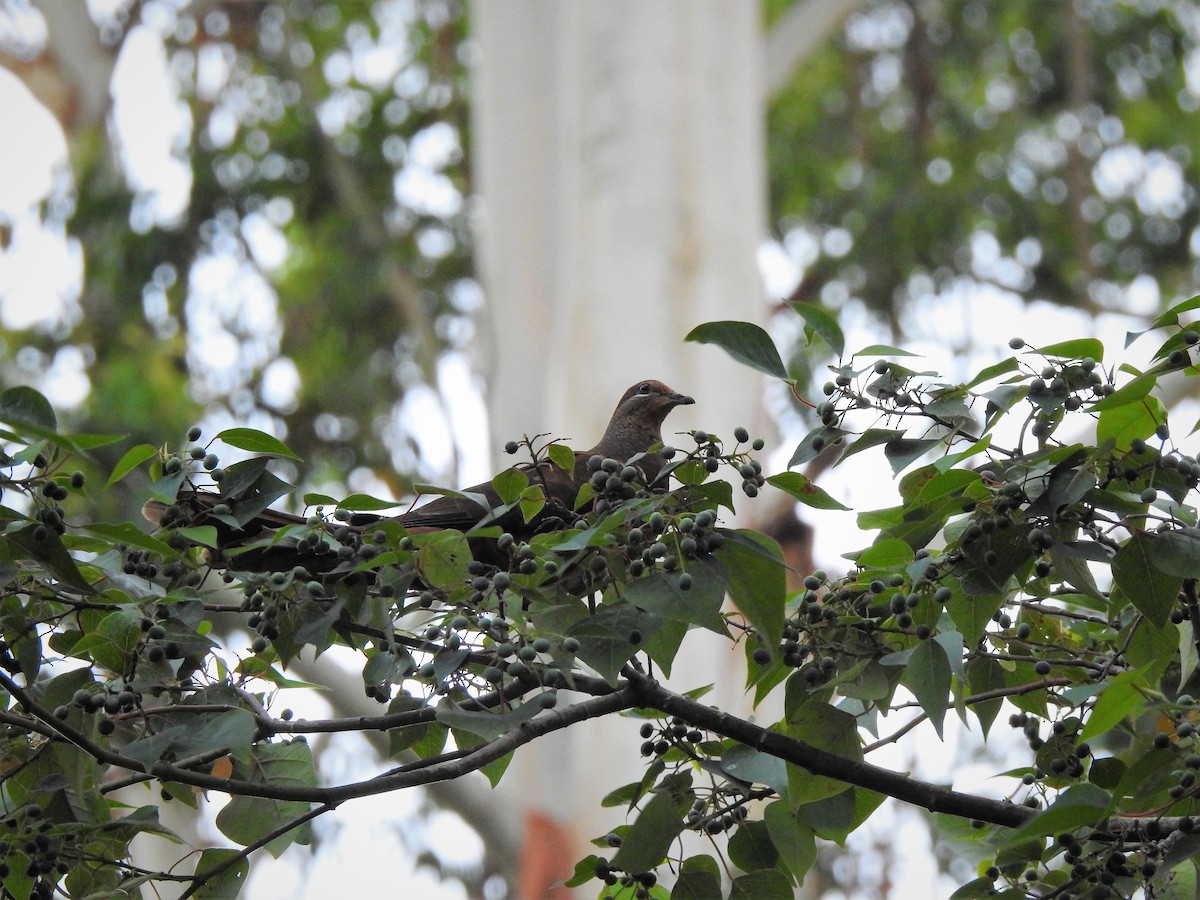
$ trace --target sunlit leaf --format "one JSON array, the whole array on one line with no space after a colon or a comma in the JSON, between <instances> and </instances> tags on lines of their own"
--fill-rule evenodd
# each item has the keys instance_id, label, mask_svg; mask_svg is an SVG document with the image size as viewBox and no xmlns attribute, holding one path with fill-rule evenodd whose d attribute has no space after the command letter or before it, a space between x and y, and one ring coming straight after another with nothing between
<instances>
[{"instance_id":1,"label":"sunlit leaf","mask_svg":"<svg viewBox=\"0 0 1200 900\"><path fill-rule=\"evenodd\" d=\"M819 509L827 509L848 511L849 507L842 504L805 476L797 472L789 471L770 476L766 479L768 483L786 492L804 505Z\"/></svg>"},{"instance_id":2,"label":"sunlit leaf","mask_svg":"<svg viewBox=\"0 0 1200 900\"><path fill-rule=\"evenodd\" d=\"M215 436L231 446L258 454L281 457L296 460L301 459L281 441L273 436L256 429L246 428L230 428L219 433Z\"/></svg>"},{"instance_id":3,"label":"sunlit leaf","mask_svg":"<svg viewBox=\"0 0 1200 900\"><path fill-rule=\"evenodd\" d=\"M157 449L148 444L140 444L127 451L121 458L113 469L106 483L106 487L110 487L119 481L143 463L157 455Z\"/></svg>"}]
</instances>

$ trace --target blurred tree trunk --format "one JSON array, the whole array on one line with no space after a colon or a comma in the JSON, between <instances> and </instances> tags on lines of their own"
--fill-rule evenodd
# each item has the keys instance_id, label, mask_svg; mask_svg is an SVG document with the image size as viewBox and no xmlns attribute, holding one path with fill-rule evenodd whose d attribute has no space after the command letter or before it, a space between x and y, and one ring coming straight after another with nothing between
<instances>
[{"instance_id":1,"label":"blurred tree trunk","mask_svg":"<svg viewBox=\"0 0 1200 900\"><path fill-rule=\"evenodd\" d=\"M766 226L760 36L757 5L727 1L698 8L686 2L590 4L526 0L507 4L475 3L470 13L481 56L474 83L475 164L483 207L478 247L490 318L490 335L481 342L479 367L486 375L494 441L549 431L580 448L595 440L624 389L641 378L656 378L696 397L698 403L671 416L666 432L702 427L728 437L735 425L763 428L759 378L712 348L682 342L696 324L721 319L763 320L765 309L755 255ZM637 727L578 730L524 748L503 784L524 811L526 839L518 896L541 897L590 849L586 841L622 821L619 811L600 809L601 787L590 775L625 763L631 781L640 778ZM675 673L677 684L742 683L721 673L741 661L696 642L689 656L696 668Z\"/></svg>"}]
</instances>

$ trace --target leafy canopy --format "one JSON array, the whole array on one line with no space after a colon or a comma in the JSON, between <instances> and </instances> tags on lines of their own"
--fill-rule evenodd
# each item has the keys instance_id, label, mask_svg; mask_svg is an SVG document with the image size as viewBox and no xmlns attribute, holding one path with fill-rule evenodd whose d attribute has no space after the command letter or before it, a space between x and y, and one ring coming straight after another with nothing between
<instances>
[{"instance_id":1,"label":"leafy canopy","mask_svg":"<svg viewBox=\"0 0 1200 900\"><path fill-rule=\"evenodd\" d=\"M1194 506L1200 463L1177 449L1159 383L1197 375L1196 297L1162 314L1149 331L1163 339L1147 371L1119 366L1090 338L1034 348L1013 339L1014 354L957 386L908 368L902 352L877 346L847 356L835 321L809 321L839 357L812 430L792 453L793 469L822 454L880 453L899 478L900 506L859 512L859 526L877 537L853 552L849 573L789 573L772 538L720 523L735 501L727 471L749 499L770 485L817 509L841 505L797 470L765 476L751 454L764 446L740 428L731 442L696 431L687 449L666 448L668 491L642 485L636 461L596 460L574 511L548 507L536 479L510 470L493 482L504 505L474 530L407 533L376 498L306 495L307 517L269 513L291 489L270 467L293 452L273 436L239 427L203 440L195 427L179 450L132 446L110 472L106 488L146 466L160 531L87 518L93 487L72 462L115 438L61 433L52 407L29 387L0 393L4 506L0 507L0 685L5 742L2 886L11 897L112 894L160 881L235 897L257 848L274 854L307 837L307 823L350 799L482 772L495 783L523 744L591 718L628 715L643 735L644 777L610 791L614 827L577 866L572 885L599 879L605 897L788 896L813 865L819 841L843 842L889 795L934 812L947 837L972 843L986 860L956 897L1127 896L1138 890L1192 897L1196 790L1200 535ZM985 740L1004 714L1029 744L1005 801L959 792L872 764L870 755L927 719L940 734L951 714ZM754 701L781 694L783 717L764 725L708 705L703 684L682 693L664 685L690 628L705 628L743 647ZM284 708L291 660L307 645L320 652L336 644L356 651L378 714L305 723ZM130 865L130 840L146 832L177 840L157 819L161 803L204 804L207 791L234 797L215 820L227 842L163 873ZM331 784L317 775L308 734L385 731L393 767L369 779ZM704 325L691 335L767 371L787 374L765 332L736 323ZM159 798L133 810L110 799L115 789L153 782ZM679 856L678 836L689 830L713 836L712 852ZM525 441L531 461L571 460L562 444ZM488 524L507 509L519 509L527 530ZM253 454L222 467L223 445Z\"/></svg>"}]
</instances>

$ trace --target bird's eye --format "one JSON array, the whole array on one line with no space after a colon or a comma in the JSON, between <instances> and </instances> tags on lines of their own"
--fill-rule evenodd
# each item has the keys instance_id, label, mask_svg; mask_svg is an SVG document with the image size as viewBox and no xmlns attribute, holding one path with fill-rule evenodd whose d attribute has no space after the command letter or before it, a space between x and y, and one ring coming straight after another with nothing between
<instances>
[{"instance_id":1,"label":"bird's eye","mask_svg":"<svg viewBox=\"0 0 1200 900\"><path fill-rule=\"evenodd\" d=\"M652 385L649 383L644 383L639 386L637 393L642 394L649 394L652 390Z\"/></svg>"}]
</instances>

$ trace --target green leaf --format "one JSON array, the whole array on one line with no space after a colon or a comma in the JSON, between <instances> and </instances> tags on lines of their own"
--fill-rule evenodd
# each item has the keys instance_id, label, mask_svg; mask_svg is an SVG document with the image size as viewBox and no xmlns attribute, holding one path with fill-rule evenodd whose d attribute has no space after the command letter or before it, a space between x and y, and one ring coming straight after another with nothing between
<instances>
[{"instance_id":1,"label":"green leaf","mask_svg":"<svg viewBox=\"0 0 1200 900\"><path fill-rule=\"evenodd\" d=\"M781 795L786 794L787 784L786 763L778 758L741 744L735 744L727 749L721 756L720 766L723 771L734 778L749 785L757 784L765 785Z\"/></svg>"},{"instance_id":2,"label":"green leaf","mask_svg":"<svg viewBox=\"0 0 1200 900\"><path fill-rule=\"evenodd\" d=\"M749 530L724 530L727 542L714 554L724 566L728 580L728 591L731 599L768 646L778 645L782 637L786 592L785 565L779 544L768 536Z\"/></svg>"},{"instance_id":3,"label":"green leaf","mask_svg":"<svg viewBox=\"0 0 1200 900\"><path fill-rule=\"evenodd\" d=\"M121 458L113 469L105 486L110 487L120 481L133 470L157 454L156 448L148 444L139 444L127 451Z\"/></svg>"},{"instance_id":4,"label":"green leaf","mask_svg":"<svg viewBox=\"0 0 1200 900\"><path fill-rule=\"evenodd\" d=\"M847 510L850 509L835 499L805 476L796 472L785 472L767 477L767 482L789 494L802 504L818 509Z\"/></svg>"},{"instance_id":5,"label":"green leaf","mask_svg":"<svg viewBox=\"0 0 1200 900\"><path fill-rule=\"evenodd\" d=\"M969 382L964 386L969 389L973 388L985 382L1017 370L1019 361L1014 357L1009 357L1003 361L984 368Z\"/></svg>"},{"instance_id":6,"label":"green leaf","mask_svg":"<svg viewBox=\"0 0 1200 900\"><path fill-rule=\"evenodd\" d=\"M844 845L846 838L863 823L884 800L884 795L860 788L852 788L835 795L800 807L797 813L800 818L812 828L818 837Z\"/></svg>"},{"instance_id":7,"label":"green leaf","mask_svg":"<svg viewBox=\"0 0 1200 900\"><path fill-rule=\"evenodd\" d=\"M885 456L890 464L894 474L898 474L942 442L941 439L934 438L918 439L899 438L888 442L885 446Z\"/></svg>"},{"instance_id":8,"label":"green leaf","mask_svg":"<svg viewBox=\"0 0 1200 900\"><path fill-rule=\"evenodd\" d=\"M987 435L983 438L974 442L964 450L943 456L933 462L933 466L940 472L948 471L960 462L978 454L989 448L991 444L991 435Z\"/></svg>"},{"instance_id":9,"label":"green leaf","mask_svg":"<svg viewBox=\"0 0 1200 900\"><path fill-rule=\"evenodd\" d=\"M176 529L177 533L184 537L189 541L198 545L214 549L219 548L219 539L216 527L212 525L203 525L199 526L189 526Z\"/></svg>"},{"instance_id":10,"label":"green leaf","mask_svg":"<svg viewBox=\"0 0 1200 900\"><path fill-rule=\"evenodd\" d=\"M779 855L782 863L797 881L802 881L805 875L815 862L817 851L813 831L793 815L787 802L781 799L767 804L762 817L766 824L769 836Z\"/></svg>"},{"instance_id":11,"label":"green leaf","mask_svg":"<svg viewBox=\"0 0 1200 900\"><path fill-rule=\"evenodd\" d=\"M686 335L686 341L718 345L736 360L768 375L786 380L787 373L777 349L766 331L758 325L737 321L719 321L701 324Z\"/></svg>"},{"instance_id":12,"label":"green leaf","mask_svg":"<svg viewBox=\"0 0 1200 900\"><path fill-rule=\"evenodd\" d=\"M713 563L698 559L689 563L688 572L692 580L692 587L685 591L679 588L680 572L656 571L628 583L624 589L624 597L631 604L666 619L706 628L720 635L727 635L728 631L721 610L725 594L725 587L719 571Z\"/></svg>"},{"instance_id":13,"label":"green leaf","mask_svg":"<svg viewBox=\"0 0 1200 900\"><path fill-rule=\"evenodd\" d=\"M1102 445L1107 441L1112 440L1118 449L1128 449L1134 439L1146 439L1154 433L1158 425L1166 421L1166 411L1161 401L1151 395L1137 402L1102 411L1097 422L1097 443Z\"/></svg>"},{"instance_id":14,"label":"green leaf","mask_svg":"<svg viewBox=\"0 0 1200 900\"><path fill-rule=\"evenodd\" d=\"M173 558L179 556L177 552L164 542L146 534L132 524L127 522L113 524L101 523L94 523L83 526L86 531L104 538L114 543L118 543L159 554L168 558Z\"/></svg>"},{"instance_id":15,"label":"green leaf","mask_svg":"<svg viewBox=\"0 0 1200 900\"><path fill-rule=\"evenodd\" d=\"M776 869L760 869L732 879L728 896L729 900L793 900L794 894L791 883L785 874Z\"/></svg>"},{"instance_id":16,"label":"green leaf","mask_svg":"<svg viewBox=\"0 0 1200 900\"><path fill-rule=\"evenodd\" d=\"M229 803L217 814L216 823L221 832L231 840L243 845L249 844L308 811L309 804L301 801L287 801L241 795L234 795ZM255 746L250 762L237 762L234 776L276 786L315 787L317 782L311 750L307 742L276 743L260 743ZM290 845L304 836L292 829L266 844L266 848L276 859Z\"/></svg>"},{"instance_id":17,"label":"green leaf","mask_svg":"<svg viewBox=\"0 0 1200 900\"><path fill-rule=\"evenodd\" d=\"M844 450L837 464L839 464L847 458L868 449L903 437L905 432L901 430L880 428L871 428L866 430Z\"/></svg>"},{"instance_id":18,"label":"green leaf","mask_svg":"<svg viewBox=\"0 0 1200 900\"><path fill-rule=\"evenodd\" d=\"M920 354L918 354L889 345L875 344L866 347L851 355L854 357L869 356L889 356L916 357Z\"/></svg>"},{"instance_id":19,"label":"green leaf","mask_svg":"<svg viewBox=\"0 0 1200 900\"><path fill-rule=\"evenodd\" d=\"M1174 305L1155 319L1151 328L1161 328L1179 324L1179 314L1200 308L1200 294Z\"/></svg>"},{"instance_id":20,"label":"green leaf","mask_svg":"<svg viewBox=\"0 0 1200 900\"><path fill-rule=\"evenodd\" d=\"M0 420L11 425L30 425L43 430L53 432L57 427L56 415L49 401L39 391L27 386L16 386L0 392Z\"/></svg>"},{"instance_id":21,"label":"green leaf","mask_svg":"<svg viewBox=\"0 0 1200 900\"><path fill-rule=\"evenodd\" d=\"M657 616L634 607L621 605L605 605L596 614L581 620L570 628L568 634L581 642L577 656L591 666L611 684L615 684L621 667L662 627L662 620Z\"/></svg>"},{"instance_id":22,"label":"green leaf","mask_svg":"<svg viewBox=\"0 0 1200 900\"><path fill-rule=\"evenodd\" d=\"M942 734L943 719L950 702L951 669L945 650L937 641L925 640L917 644L906 666L903 682L911 691L930 719L940 738Z\"/></svg>"},{"instance_id":23,"label":"green leaf","mask_svg":"<svg viewBox=\"0 0 1200 900\"><path fill-rule=\"evenodd\" d=\"M95 662L114 673L122 674L126 672L128 662L142 637L140 614L126 610L118 610L104 616L95 628L77 643L74 649L75 654L89 653Z\"/></svg>"},{"instance_id":24,"label":"green leaf","mask_svg":"<svg viewBox=\"0 0 1200 900\"><path fill-rule=\"evenodd\" d=\"M686 797L676 795L668 790L658 790L638 815L612 861L613 866L632 872L643 872L651 870L663 861L671 845L684 828L683 816L690 804Z\"/></svg>"},{"instance_id":25,"label":"green leaf","mask_svg":"<svg viewBox=\"0 0 1200 900\"><path fill-rule=\"evenodd\" d=\"M1147 619L1140 622L1140 627L1134 624L1128 625L1122 630L1122 634L1129 635L1127 648L1123 654L1131 666L1138 671L1149 684L1155 683L1169 667L1175 665L1178 648L1180 629L1169 621L1159 627Z\"/></svg>"},{"instance_id":26,"label":"green leaf","mask_svg":"<svg viewBox=\"0 0 1200 900\"><path fill-rule=\"evenodd\" d=\"M1184 527L1179 529L1156 534L1154 538L1154 553L1151 560L1159 571L1168 575L1190 578L1200 577L1200 529L1192 527Z\"/></svg>"},{"instance_id":27,"label":"green leaf","mask_svg":"<svg viewBox=\"0 0 1200 900\"><path fill-rule=\"evenodd\" d=\"M444 700L436 706L436 715L438 722L457 731L466 731L490 741L529 720L542 709L536 702L528 702L515 707L493 710L466 710L450 700Z\"/></svg>"},{"instance_id":28,"label":"green leaf","mask_svg":"<svg viewBox=\"0 0 1200 900\"><path fill-rule=\"evenodd\" d=\"M19 548L30 558L36 560L42 564L46 572L63 583L88 594L92 593L92 587L79 570L75 561L66 550L59 536L54 531L35 524L31 524L9 534L5 537Z\"/></svg>"},{"instance_id":29,"label":"green leaf","mask_svg":"<svg viewBox=\"0 0 1200 900\"><path fill-rule=\"evenodd\" d=\"M846 432L834 426L821 426L807 434L797 447L788 463L788 468L793 468L815 458L828 447L836 445L838 441L842 439Z\"/></svg>"},{"instance_id":30,"label":"green leaf","mask_svg":"<svg viewBox=\"0 0 1200 900\"><path fill-rule=\"evenodd\" d=\"M1094 338L1084 338L1064 341L1037 348L1033 351L1044 356L1057 359L1083 359L1089 357L1098 361L1102 361L1104 349L1102 342Z\"/></svg>"},{"instance_id":31,"label":"green leaf","mask_svg":"<svg viewBox=\"0 0 1200 900\"><path fill-rule=\"evenodd\" d=\"M502 471L492 478L491 484L504 504L511 504L518 500L522 492L528 485L528 477L521 470L510 468Z\"/></svg>"},{"instance_id":32,"label":"green leaf","mask_svg":"<svg viewBox=\"0 0 1200 900\"><path fill-rule=\"evenodd\" d=\"M816 747L853 761L861 761L863 756L855 717L822 701L810 701L788 710L786 732L790 736ZM828 776L818 776L798 766L789 765L787 769L788 779L787 798L792 808L818 801L847 791L849 787L845 782ZM803 680L795 673L788 681L789 688L795 685L803 686Z\"/></svg>"},{"instance_id":33,"label":"green leaf","mask_svg":"<svg viewBox=\"0 0 1200 900\"><path fill-rule=\"evenodd\" d=\"M1115 588L1154 624L1160 627L1165 624L1175 604L1182 578L1163 573L1156 562L1159 549L1158 537L1146 532L1137 532L1114 556L1111 568Z\"/></svg>"},{"instance_id":34,"label":"green leaf","mask_svg":"<svg viewBox=\"0 0 1200 900\"><path fill-rule=\"evenodd\" d=\"M981 694L1001 689L1007 686L1004 669L997 660L989 656L975 656L967 663L966 672L971 694ZM979 719L983 736L986 738L1003 704L1002 698L996 697L995 699L973 703L971 708Z\"/></svg>"},{"instance_id":35,"label":"green leaf","mask_svg":"<svg viewBox=\"0 0 1200 900\"><path fill-rule=\"evenodd\" d=\"M914 551L906 542L898 538L888 538L880 537L874 544L853 557L854 562L861 568L888 568L905 564L912 560L914 556Z\"/></svg>"},{"instance_id":36,"label":"green leaf","mask_svg":"<svg viewBox=\"0 0 1200 900\"><path fill-rule=\"evenodd\" d=\"M1157 383L1157 376L1150 374L1143 374L1136 377L1111 394L1090 405L1089 412L1100 412L1121 407L1137 401L1147 396Z\"/></svg>"},{"instance_id":37,"label":"green leaf","mask_svg":"<svg viewBox=\"0 0 1200 900\"><path fill-rule=\"evenodd\" d=\"M810 303L798 303L794 302L789 304L793 310L803 318L806 324L806 332L816 334L825 342L839 359L844 355L844 336L836 317L823 307Z\"/></svg>"},{"instance_id":38,"label":"green leaf","mask_svg":"<svg viewBox=\"0 0 1200 900\"><path fill-rule=\"evenodd\" d=\"M738 868L745 872L750 872L776 868L778 861L778 853L769 837L765 823L759 820L748 819L734 831L728 843L729 860Z\"/></svg>"},{"instance_id":39,"label":"green leaf","mask_svg":"<svg viewBox=\"0 0 1200 900\"><path fill-rule=\"evenodd\" d=\"M568 446L558 443L551 443L546 449L551 462L566 472L570 473L574 473L575 469L575 455L573 450Z\"/></svg>"},{"instance_id":40,"label":"green leaf","mask_svg":"<svg viewBox=\"0 0 1200 900\"><path fill-rule=\"evenodd\" d=\"M979 877L961 886L950 896L949 900L988 900L1002 895L998 895L992 879L985 877Z\"/></svg>"},{"instance_id":41,"label":"green leaf","mask_svg":"<svg viewBox=\"0 0 1200 900\"><path fill-rule=\"evenodd\" d=\"M360 493L356 493L344 498L341 502L337 503L337 507L350 511L360 512L367 511L376 511L392 509L400 505L396 501L383 499ZM309 503L306 498L306 505L314 505Z\"/></svg>"},{"instance_id":42,"label":"green leaf","mask_svg":"<svg viewBox=\"0 0 1200 900\"><path fill-rule=\"evenodd\" d=\"M166 475L151 482L148 487L148 491L152 497L168 504L174 503L177 497L179 489L188 474L186 469L181 469L171 475Z\"/></svg>"},{"instance_id":43,"label":"green leaf","mask_svg":"<svg viewBox=\"0 0 1200 900\"><path fill-rule=\"evenodd\" d=\"M1197 651L1196 640L1196 628L1190 620L1179 624L1179 664L1180 668L1179 679L1179 684L1186 684L1200 665L1200 655Z\"/></svg>"},{"instance_id":44,"label":"green leaf","mask_svg":"<svg viewBox=\"0 0 1200 900\"><path fill-rule=\"evenodd\" d=\"M208 848L203 851L195 870L200 884L191 896L205 900L236 900L247 878L249 869L249 859L245 855L236 863L223 870L219 874L210 876L204 874L226 863L232 858L240 854L238 850L221 848Z\"/></svg>"},{"instance_id":45,"label":"green leaf","mask_svg":"<svg viewBox=\"0 0 1200 900\"><path fill-rule=\"evenodd\" d=\"M1094 785L1085 783L1070 787L1060 795L1051 806L1026 824L1004 836L1004 847L1014 847L1031 839L1073 830L1081 826L1099 823L1106 815L1111 799L1107 792Z\"/></svg>"},{"instance_id":46,"label":"green leaf","mask_svg":"<svg viewBox=\"0 0 1200 900\"><path fill-rule=\"evenodd\" d=\"M1192 858L1196 851L1194 835L1188 842L1191 846L1176 846L1172 849L1180 856L1176 857L1169 854L1165 861L1169 864L1177 858L1182 857L1184 861L1171 866L1165 878L1161 875L1155 879L1154 896L1156 900L1192 900L1196 897L1200 875Z\"/></svg>"},{"instance_id":47,"label":"green leaf","mask_svg":"<svg viewBox=\"0 0 1200 900\"><path fill-rule=\"evenodd\" d=\"M300 458L281 441L273 436L255 429L245 428L231 428L220 432L216 437L231 446L258 454L300 460Z\"/></svg>"},{"instance_id":48,"label":"green leaf","mask_svg":"<svg viewBox=\"0 0 1200 900\"><path fill-rule=\"evenodd\" d=\"M229 501L233 501L234 515L237 521L244 525L262 512L276 500L293 490L293 486L268 471L269 458L260 456L227 466L221 484L221 496Z\"/></svg>"},{"instance_id":49,"label":"green leaf","mask_svg":"<svg viewBox=\"0 0 1200 900\"><path fill-rule=\"evenodd\" d=\"M1085 741L1106 733L1140 708L1142 696L1136 685L1142 676L1136 671L1130 670L1108 680L1104 686L1087 720L1079 734L1078 740Z\"/></svg>"},{"instance_id":50,"label":"green leaf","mask_svg":"<svg viewBox=\"0 0 1200 900\"><path fill-rule=\"evenodd\" d=\"M670 894L670 900L711 900L722 896L720 869L715 859L705 855L697 855L685 859L680 867L680 871ZM588 874L589 880L595 873L594 862Z\"/></svg>"},{"instance_id":51,"label":"green leaf","mask_svg":"<svg viewBox=\"0 0 1200 900\"><path fill-rule=\"evenodd\" d=\"M459 531L443 530L412 537L418 548L414 554L418 570L425 581L433 587L449 591L461 584L467 563L473 558L466 537Z\"/></svg>"},{"instance_id":52,"label":"green leaf","mask_svg":"<svg viewBox=\"0 0 1200 900\"><path fill-rule=\"evenodd\" d=\"M542 511L546 504L546 496L542 484L534 484L527 487L522 491L518 499L518 503L524 523L528 524Z\"/></svg>"}]
</instances>

